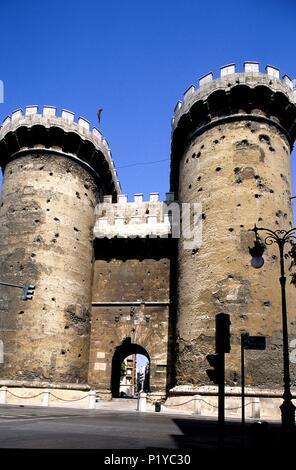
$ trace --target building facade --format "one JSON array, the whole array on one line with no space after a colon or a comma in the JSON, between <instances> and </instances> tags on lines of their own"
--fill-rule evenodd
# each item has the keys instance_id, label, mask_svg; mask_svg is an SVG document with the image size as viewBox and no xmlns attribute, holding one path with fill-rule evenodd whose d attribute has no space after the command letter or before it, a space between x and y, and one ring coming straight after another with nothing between
<instances>
[{"instance_id":1,"label":"building facade","mask_svg":"<svg viewBox=\"0 0 296 470\"><path fill-rule=\"evenodd\" d=\"M249 248L254 242L253 224L286 230L293 227L290 157L296 133L296 99L292 81L286 76L280 78L278 68L267 66L265 73L260 73L258 63L246 62L243 72L237 72L234 65L222 67L220 77L214 80L211 73L200 79L198 88L192 86L185 92L183 101L177 103L172 124L171 186L165 201L159 201L158 193L151 193L149 201L144 201L142 194L136 194L132 203L122 194L108 143L97 129L90 130L88 121L80 117L76 123L72 113L63 110L59 117L53 107L44 107L41 115L34 105L15 112L3 122L0 131L0 162L3 172L0 218L1 225L0 260L1 281L22 285L28 283L36 285L32 301L22 301L16 289L2 286L0 291L1 339L4 351L1 369L2 384L85 384L97 390L99 396L109 398L120 394L120 365L129 355L142 354L149 360L149 387L152 394L189 394L208 385L206 354L214 351L215 315L220 312L229 313L231 320L231 351L226 357L226 383L233 388L240 385L240 336L243 331L267 337L267 350L250 352L247 359L247 384L255 388L278 389L282 384L282 336L278 254L275 246L269 246L265 254L266 262L261 271L251 268ZM290 334L295 336L295 287L287 282ZM192 208L197 208L197 218L191 217ZM295 370L292 366L292 377L295 385Z\"/></svg>"}]
</instances>

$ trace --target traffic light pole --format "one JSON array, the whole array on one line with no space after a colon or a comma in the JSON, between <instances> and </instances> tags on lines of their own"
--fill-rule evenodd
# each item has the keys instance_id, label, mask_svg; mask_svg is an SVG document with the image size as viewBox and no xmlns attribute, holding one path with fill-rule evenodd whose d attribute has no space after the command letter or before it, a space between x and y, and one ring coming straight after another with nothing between
<instances>
[{"instance_id":1,"label":"traffic light pole","mask_svg":"<svg viewBox=\"0 0 296 470\"><path fill-rule=\"evenodd\" d=\"M220 359L219 357L220 363L220 374L218 386L218 446L223 449L224 443L224 438L225 416L225 356L224 352L219 353Z\"/></svg>"},{"instance_id":2,"label":"traffic light pole","mask_svg":"<svg viewBox=\"0 0 296 470\"><path fill-rule=\"evenodd\" d=\"M245 361L244 357L245 345L245 339L246 333L242 333L241 336L241 404L242 408L241 413L242 438L242 446L244 446L245 428Z\"/></svg>"},{"instance_id":3,"label":"traffic light pole","mask_svg":"<svg viewBox=\"0 0 296 470\"><path fill-rule=\"evenodd\" d=\"M19 285L5 282L0 281L0 285L4 285L5 286L19 288L23 289L24 286L23 285Z\"/></svg>"}]
</instances>

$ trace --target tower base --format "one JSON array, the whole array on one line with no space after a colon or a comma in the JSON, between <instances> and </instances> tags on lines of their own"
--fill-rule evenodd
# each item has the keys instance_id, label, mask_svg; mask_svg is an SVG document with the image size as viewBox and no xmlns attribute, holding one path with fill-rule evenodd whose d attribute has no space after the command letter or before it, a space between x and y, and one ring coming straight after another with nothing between
<instances>
[{"instance_id":1,"label":"tower base","mask_svg":"<svg viewBox=\"0 0 296 470\"><path fill-rule=\"evenodd\" d=\"M166 407L176 408L202 416L218 417L218 387L214 386L204 386L182 385L173 388L169 391L169 395L165 403ZM245 387L245 414L246 418L255 419L272 419L281 420L281 411L280 407L283 402L282 395L283 391L279 389L261 389L253 387ZM225 386L225 416L229 418L241 418L241 387L237 386L233 387ZM296 389L292 390L293 403L296 404Z\"/></svg>"}]
</instances>

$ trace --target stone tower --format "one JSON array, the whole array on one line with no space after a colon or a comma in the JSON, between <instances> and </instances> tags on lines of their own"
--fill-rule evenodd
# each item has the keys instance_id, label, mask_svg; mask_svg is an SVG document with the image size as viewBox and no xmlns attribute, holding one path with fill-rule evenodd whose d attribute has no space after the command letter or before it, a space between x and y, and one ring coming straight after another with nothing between
<instances>
[{"instance_id":1,"label":"stone tower","mask_svg":"<svg viewBox=\"0 0 296 470\"><path fill-rule=\"evenodd\" d=\"M277 246L269 246L265 254L265 266L257 270L251 267L248 247L253 244L254 234L250 231L255 225L274 229L290 229L293 225L290 161L290 154L296 134L296 100L292 82L287 75L280 79L278 68L266 66L266 73L260 73L258 62L245 62L243 73L237 73L234 65L222 66L220 78L214 80L211 72L199 80L199 89L192 86L185 92L183 103L177 102L172 131L171 190L175 192L180 203L202 203L203 239L200 248L192 251L183 249L182 238L179 243L178 258L177 355L176 377L178 387L187 384L204 385L210 383L204 370L209 367L205 357L210 352L214 352L215 316L220 311L231 314L231 353L227 355L227 384L232 385L239 383L240 367L240 333L246 331L253 335L267 335L267 351L250 351L247 360L247 384L273 388L282 386L282 337L278 250ZM296 290L287 279L287 293L290 335L296 334L292 317L295 313Z\"/></svg>"},{"instance_id":2,"label":"stone tower","mask_svg":"<svg viewBox=\"0 0 296 470\"><path fill-rule=\"evenodd\" d=\"M93 229L95 221L95 206L105 193L116 196L119 186L108 145L96 128L90 131L88 121L80 117L75 124L73 113L63 110L61 116L57 118L55 107L44 106L42 116L35 105L26 108L24 115L20 109L5 119L0 130L0 164L4 173L0 213L1 235L1 257L0 264L1 280L18 284L30 283L36 286L33 302L20 300L21 292L11 288L1 290L1 337L4 343L5 358L1 374L2 378L20 380L48 380L52 382L82 383L86 381L88 371L90 314L93 262Z\"/></svg>"}]
</instances>

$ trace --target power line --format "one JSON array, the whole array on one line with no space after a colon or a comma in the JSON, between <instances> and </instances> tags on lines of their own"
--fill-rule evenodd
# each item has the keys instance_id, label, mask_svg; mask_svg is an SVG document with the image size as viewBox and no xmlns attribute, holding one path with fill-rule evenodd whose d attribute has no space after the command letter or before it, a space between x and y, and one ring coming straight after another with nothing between
<instances>
[{"instance_id":1,"label":"power line","mask_svg":"<svg viewBox=\"0 0 296 470\"><path fill-rule=\"evenodd\" d=\"M141 162L125 165L116 167L118 168L118 169L131 167L136 166L141 166L153 164L162 162L171 160L168 158L164 159L158 160L147 162Z\"/></svg>"}]
</instances>

